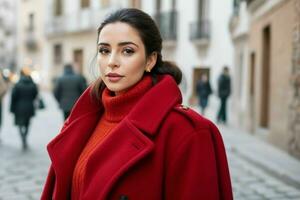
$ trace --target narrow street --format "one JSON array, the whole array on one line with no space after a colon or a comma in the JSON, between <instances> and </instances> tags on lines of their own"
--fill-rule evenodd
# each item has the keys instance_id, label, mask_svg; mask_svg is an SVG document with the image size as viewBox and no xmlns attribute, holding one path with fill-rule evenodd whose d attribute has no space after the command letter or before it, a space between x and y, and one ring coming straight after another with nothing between
<instances>
[{"instance_id":1,"label":"narrow street","mask_svg":"<svg viewBox=\"0 0 300 200\"><path fill-rule=\"evenodd\" d=\"M40 195L45 179L50 161L46 152L46 145L58 132L62 124L63 118L53 98L50 93L44 92L42 95L46 104L46 109L37 111L35 118L34 118L30 129L29 142L30 149L26 152L22 152L21 147L21 142L19 137L17 128L13 126L13 117L8 111L9 94L6 95L3 107L3 126L1 132L2 141L0 147L0 200L35 200L39 199ZM280 200L289 199L300 199L299 177L300 173L300 162L259 140L238 130L228 127L219 125L223 136L227 151L232 179L235 199L240 200L253 200L276 199ZM276 162L274 165L274 158L266 156L267 153L276 154L280 160L281 169L265 168L269 164L276 168ZM256 155L256 160L251 155ZM299 175L293 177L293 173ZM257 160L261 158L263 161Z\"/></svg>"}]
</instances>

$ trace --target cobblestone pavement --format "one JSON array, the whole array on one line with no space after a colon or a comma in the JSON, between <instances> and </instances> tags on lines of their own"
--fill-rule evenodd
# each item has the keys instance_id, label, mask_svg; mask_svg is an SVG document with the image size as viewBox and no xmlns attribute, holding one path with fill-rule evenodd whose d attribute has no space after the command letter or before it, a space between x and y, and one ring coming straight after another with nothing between
<instances>
[{"instance_id":1,"label":"cobblestone pavement","mask_svg":"<svg viewBox=\"0 0 300 200\"><path fill-rule=\"evenodd\" d=\"M4 112L3 114L4 118L3 127L1 131L2 144L0 146L0 200L35 200L39 199L40 195L45 179L50 161L47 154L45 145L56 135L62 123L63 118L51 94L47 93L42 93L47 106L45 110L37 112L36 117L33 119L30 131L29 141L30 149L26 152L22 152L20 139L17 130L13 125L13 120L12 115L8 113L8 98L5 99L3 108ZM226 130L220 127L222 132L227 150L234 192L235 199L240 200L258 200L273 199L277 200L300 199L300 189L276 178L240 155L231 141L233 136L228 133L228 129Z\"/></svg>"},{"instance_id":2,"label":"cobblestone pavement","mask_svg":"<svg viewBox=\"0 0 300 200\"><path fill-rule=\"evenodd\" d=\"M234 193L234 199L247 200L277 200L300 199L300 190L281 181L273 177L267 173L263 170L241 158L238 154L233 151L227 151L229 162L231 174L232 182Z\"/></svg>"}]
</instances>

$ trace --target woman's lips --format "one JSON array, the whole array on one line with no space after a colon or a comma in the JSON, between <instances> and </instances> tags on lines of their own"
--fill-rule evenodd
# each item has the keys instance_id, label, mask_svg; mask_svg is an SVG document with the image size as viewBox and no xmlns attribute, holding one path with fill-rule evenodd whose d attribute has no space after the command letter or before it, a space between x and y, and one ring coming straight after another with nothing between
<instances>
[{"instance_id":1,"label":"woman's lips","mask_svg":"<svg viewBox=\"0 0 300 200\"><path fill-rule=\"evenodd\" d=\"M115 73L110 73L106 75L109 81L114 82L116 82L123 78L123 76Z\"/></svg>"}]
</instances>

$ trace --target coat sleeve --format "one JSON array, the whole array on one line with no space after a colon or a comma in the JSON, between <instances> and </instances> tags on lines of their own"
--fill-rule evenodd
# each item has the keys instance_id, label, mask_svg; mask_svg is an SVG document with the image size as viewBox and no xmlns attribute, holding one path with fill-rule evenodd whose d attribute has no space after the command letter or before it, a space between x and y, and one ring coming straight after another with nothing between
<instances>
[{"instance_id":1,"label":"coat sleeve","mask_svg":"<svg viewBox=\"0 0 300 200\"><path fill-rule=\"evenodd\" d=\"M82 76L81 75L80 88L80 94L81 94L85 91L87 87L87 83L86 79Z\"/></svg>"},{"instance_id":2,"label":"coat sleeve","mask_svg":"<svg viewBox=\"0 0 300 200\"><path fill-rule=\"evenodd\" d=\"M214 200L229 200L233 199L230 179L225 150L221 137L217 129L203 129L194 132L187 137L182 142L175 153L176 157L171 163L167 171L166 184L166 200L184 200L188 199L195 200L199 199Z\"/></svg>"},{"instance_id":3,"label":"coat sleeve","mask_svg":"<svg viewBox=\"0 0 300 200\"><path fill-rule=\"evenodd\" d=\"M11 113L15 113L17 100L18 100L18 92L17 85L15 85L12 90L11 95L10 110Z\"/></svg>"},{"instance_id":4,"label":"coat sleeve","mask_svg":"<svg viewBox=\"0 0 300 200\"><path fill-rule=\"evenodd\" d=\"M55 83L55 86L53 92L55 99L59 102L60 102L61 96L61 91L62 93L61 89L61 85L60 81L61 83L60 79L57 79Z\"/></svg>"}]
</instances>

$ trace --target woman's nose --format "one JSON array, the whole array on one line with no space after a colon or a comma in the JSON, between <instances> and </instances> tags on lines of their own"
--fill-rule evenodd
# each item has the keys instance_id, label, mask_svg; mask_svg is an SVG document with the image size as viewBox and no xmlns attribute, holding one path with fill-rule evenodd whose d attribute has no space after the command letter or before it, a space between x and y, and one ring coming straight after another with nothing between
<instances>
[{"instance_id":1,"label":"woman's nose","mask_svg":"<svg viewBox=\"0 0 300 200\"><path fill-rule=\"evenodd\" d=\"M116 54L115 53L111 53L109 59L108 66L112 68L117 67L119 66L119 62Z\"/></svg>"}]
</instances>

